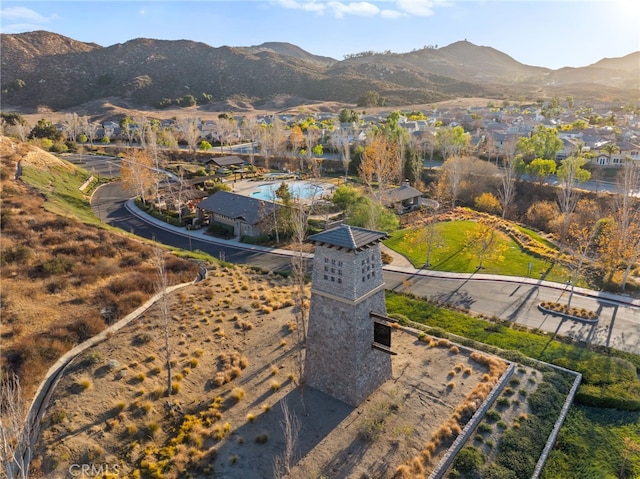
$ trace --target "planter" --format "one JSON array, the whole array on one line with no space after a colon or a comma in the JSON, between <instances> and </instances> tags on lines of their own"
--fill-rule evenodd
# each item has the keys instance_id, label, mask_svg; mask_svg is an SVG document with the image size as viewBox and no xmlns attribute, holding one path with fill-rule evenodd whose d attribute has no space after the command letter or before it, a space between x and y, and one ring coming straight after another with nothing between
<instances>
[{"instance_id":1,"label":"planter","mask_svg":"<svg viewBox=\"0 0 640 479\"><path fill-rule=\"evenodd\" d=\"M600 318L597 313L585 309L571 308L567 308L566 304L551 302L543 302L538 304L538 309L544 313L554 316L570 319L584 323L591 324L597 324Z\"/></svg>"}]
</instances>

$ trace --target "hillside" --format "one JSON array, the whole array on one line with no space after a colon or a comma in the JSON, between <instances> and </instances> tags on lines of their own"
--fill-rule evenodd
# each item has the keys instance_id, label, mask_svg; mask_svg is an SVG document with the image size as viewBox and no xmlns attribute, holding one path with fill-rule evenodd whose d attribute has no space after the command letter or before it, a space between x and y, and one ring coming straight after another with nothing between
<instances>
[{"instance_id":1,"label":"hillside","mask_svg":"<svg viewBox=\"0 0 640 479\"><path fill-rule=\"evenodd\" d=\"M184 97L191 94L201 105L228 100L249 102L256 107L278 96L289 95L312 101L332 101L353 103L368 90L375 90L391 105L430 103L460 97L484 96L508 99L520 98L535 99L569 92L576 98L637 100L639 87L638 53L619 59L606 59L588 67L554 70L525 65L495 49L462 41L440 48L427 48L403 54L367 52L351 56L341 61L311 54L289 43L270 42L250 47L212 47L203 43L186 40L171 41L141 38L106 47L82 42L44 31L2 35L2 86L3 104L15 108L44 108L59 110L106 98L116 98L138 108L184 105Z\"/></svg>"},{"instance_id":2,"label":"hillside","mask_svg":"<svg viewBox=\"0 0 640 479\"><path fill-rule=\"evenodd\" d=\"M88 173L33 146L15 142L6 137L0 137L1 176L2 278L2 293L0 334L2 345L1 366L14 371L22 378L25 395L31 395L47 370L59 356L76 344L92 336L139 306L155 292L154 248L142 241L109 231L97 225L98 221L88 210L88 199L77 189L90 177ZM172 284L195 279L196 267L192 262L170 256L166 262ZM65 213L58 199L62 198L77 209ZM22 175L20 180L13 179L19 161ZM95 224L81 223L76 216L93 219Z\"/></svg>"}]
</instances>

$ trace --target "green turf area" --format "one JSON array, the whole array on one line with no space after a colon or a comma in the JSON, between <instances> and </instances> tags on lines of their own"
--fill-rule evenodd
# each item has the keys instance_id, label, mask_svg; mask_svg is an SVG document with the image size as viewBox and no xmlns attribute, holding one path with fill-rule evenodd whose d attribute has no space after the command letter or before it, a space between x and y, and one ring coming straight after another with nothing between
<instances>
[{"instance_id":1,"label":"green turf area","mask_svg":"<svg viewBox=\"0 0 640 479\"><path fill-rule=\"evenodd\" d=\"M23 168L22 180L39 190L46 198L45 208L54 213L64 216L73 217L84 223L93 224L100 224L99 220L92 211L89 202L89 196L98 184L97 178L84 192L80 191L80 187L91 177L91 173L75 167L71 170L55 165L49 165L47 169L41 169L26 165Z\"/></svg>"},{"instance_id":2,"label":"green turf area","mask_svg":"<svg viewBox=\"0 0 640 479\"><path fill-rule=\"evenodd\" d=\"M480 227L476 221L461 220L441 222L435 225L430 260L432 270L465 273L478 272L478 263L477 253L467 246L467 236ZM570 273L566 268L537 257L526 252L511 238L503 232L497 232L497 240L494 248L502 251L499 256L491 257L490 253L483 263L482 273L541 278L551 281L564 282L569 279ZM395 232L384 244L408 258L415 267L421 267L426 263L430 231L428 227L403 229ZM525 234L547 246L554 246L532 231L521 229Z\"/></svg>"}]
</instances>

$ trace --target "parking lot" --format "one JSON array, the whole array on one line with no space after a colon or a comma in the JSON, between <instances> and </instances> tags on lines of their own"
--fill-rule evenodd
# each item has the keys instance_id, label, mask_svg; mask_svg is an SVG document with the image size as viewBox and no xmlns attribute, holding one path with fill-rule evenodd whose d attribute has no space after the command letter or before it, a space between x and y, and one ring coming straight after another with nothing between
<instances>
[{"instance_id":1,"label":"parking lot","mask_svg":"<svg viewBox=\"0 0 640 479\"><path fill-rule=\"evenodd\" d=\"M120 167L122 159L118 157L101 155L65 153L57 156L92 173L97 176L111 178L120 176Z\"/></svg>"}]
</instances>

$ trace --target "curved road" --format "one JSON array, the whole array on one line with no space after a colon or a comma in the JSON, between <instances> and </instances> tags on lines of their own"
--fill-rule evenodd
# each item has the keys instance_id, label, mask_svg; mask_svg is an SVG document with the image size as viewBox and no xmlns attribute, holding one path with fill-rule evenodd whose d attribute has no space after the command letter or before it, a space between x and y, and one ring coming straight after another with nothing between
<instances>
[{"instance_id":1,"label":"curved road","mask_svg":"<svg viewBox=\"0 0 640 479\"><path fill-rule=\"evenodd\" d=\"M593 310L600 314L599 324L592 325L543 315L536 307L542 301L566 301L569 293L566 285L523 278L515 278L487 275L463 275L390 266L385 267L384 278L388 289L413 293L419 296L441 301L479 313L519 323L530 328L538 328L552 334L560 334L588 344L605 345L640 355L640 301L633 301L626 297L607 294L577 288L572 301L572 306ZM285 254L232 245L227 242L203 238L202 233L187 235L184 229L177 230L159 223L151 218L129 212L125 205L131 195L122 189L120 183L111 183L98 188L92 199L92 207L102 221L140 236L182 249L200 250L230 262L257 266L265 270L284 271L290 269L290 258Z\"/></svg>"}]
</instances>

